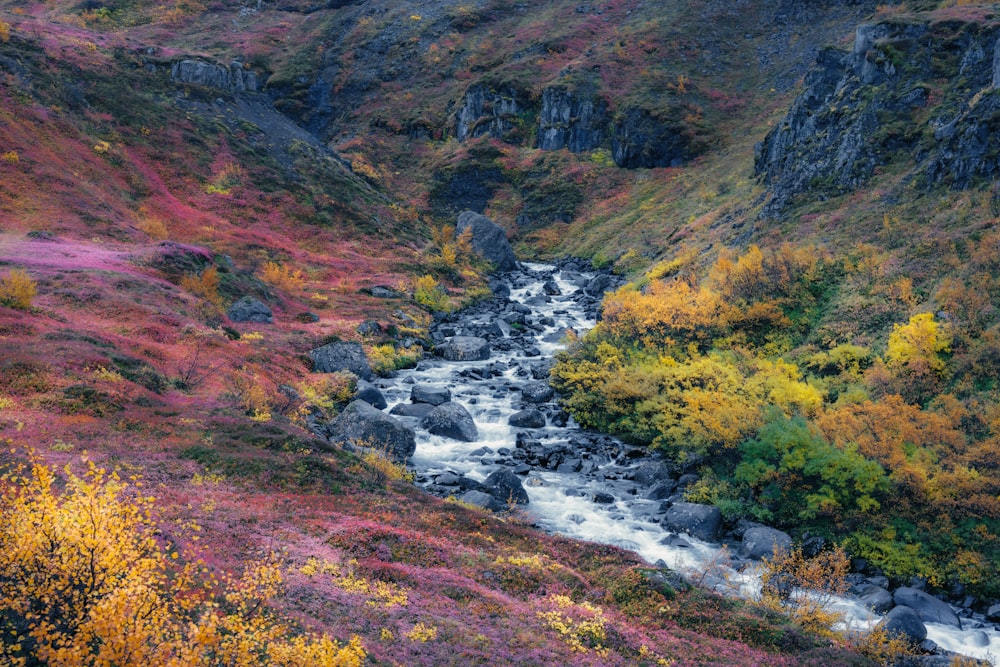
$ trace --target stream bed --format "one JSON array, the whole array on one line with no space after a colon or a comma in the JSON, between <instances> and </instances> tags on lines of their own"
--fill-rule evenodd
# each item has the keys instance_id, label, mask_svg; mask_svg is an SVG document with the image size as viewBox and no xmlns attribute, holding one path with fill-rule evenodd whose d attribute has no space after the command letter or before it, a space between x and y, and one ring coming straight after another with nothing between
<instances>
[{"instance_id":1,"label":"stream bed","mask_svg":"<svg viewBox=\"0 0 1000 667\"><path fill-rule=\"evenodd\" d=\"M666 505L682 499L683 485L658 489L645 474L651 461L646 450L577 427L558 407L545 379L553 356L564 344L567 329L582 334L594 325L601 293L614 285L612 277L587 272L581 265L570 262L557 267L524 263L521 271L504 275L503 281L510 290L509 301L474 307L433 327L438 344L457 336L476 336L490 341L489 358L462 362L431 358L379 384L390 410L409 405L414 386L450 389L451 400L469 410L479 435L470 442L434 435L419 427L416 417L401 417L416 429L416 450L411 461L417 483L436 495L462 497L472 482L482 482L496 470L510 470L519 477L530 501L519 509L541 528L552 533L632 550L653 565L666 566L730 595L749 595L758 584L738 555L738 546L706 542L671 530L663 519ZM1000 664L1000 631L981 617L963 617L963 628L927 622L928 638L943 649ZM852 629L866 630L882 618L848 597L834 602ZM545 426L536 414L534 428L519 428L508 424L511 416L526 410L542 413Z\"/></svg>"}]
</instances>

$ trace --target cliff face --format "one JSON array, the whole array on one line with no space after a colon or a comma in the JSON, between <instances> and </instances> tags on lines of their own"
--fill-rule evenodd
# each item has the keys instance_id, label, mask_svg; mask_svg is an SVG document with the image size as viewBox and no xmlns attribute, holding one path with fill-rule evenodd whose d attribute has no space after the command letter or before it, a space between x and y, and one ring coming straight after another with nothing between
<instances>
[{"instance_id":1,"label":"cliff face","mask_svg":"<svg viewBox=\"0 0 1000 667\"><path fill-rule=\"evenodd\" d=\"M804 88L785 117L758 146L754 170L770 188L771 197L762 214L776 216L798 195L808 192L823 195L856 190L879 170L893 165L906 173L905 178L923 188L943 185L966 189L979 180L994 179L1000 171L1000 136L996 131L1000 116L998 26L955 21L934 23L878 23L858 26L852 50L827 49L821 52L814 67L806 77Z\"/></svg>"}]
</instances>

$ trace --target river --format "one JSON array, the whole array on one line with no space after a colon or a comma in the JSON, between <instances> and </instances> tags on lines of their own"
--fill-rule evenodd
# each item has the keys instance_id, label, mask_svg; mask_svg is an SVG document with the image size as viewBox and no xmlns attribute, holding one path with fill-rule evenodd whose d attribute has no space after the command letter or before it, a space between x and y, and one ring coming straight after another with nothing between
<instances>
[{"instance_id":1,"label":"river","mask_svg":"<svg viewBox=\"0 0 1000 667\"><path fill-rule=\"evenodd\" d=\"M499 467L514 469L521 477L530 501L524 510L538 526L552 533L633 550L649 563L666 566L730 594L745 595L753 591L756 581L750 572L731 569L729 551L686 535L677 535L662 523L662 500L645 500L646 487L630 480L629 472L642 462L626 445L608 444L611 439L582 431L572 422L559 417L553 402L535 406L524 401L520 389L531 380L534 371L561 348L567 328L583 333L595 324L581 295L592 276L577 270L525 263L522 273L509 274L510 302L526 305L531 312L512 326L513 338L497 336L498 342L488 361L445 361L432 358L380 385L389 405L408 402L414 384L450 388L453 400L466 408L474 418L480 437L471 443L433 435L417 427L417 449L411 460L418 482L444 495L449 489L437 482L463 477L481 482ZM964 629L927 622L928 637L944 649L1000 664L1000 631L981 619L963 618ZM437 330L453 335L482 332L505 314L481 309ZM834 602L852 628L867 629L881 618L851 599L841 599ZM528 406L547 411L546 427L526 430L508 425L509 416ZM525 442L561 458L559 465L527 465L523 453ZM580 452L578 442L596 442L602 445Z\"/></svg>"}]
</instances>

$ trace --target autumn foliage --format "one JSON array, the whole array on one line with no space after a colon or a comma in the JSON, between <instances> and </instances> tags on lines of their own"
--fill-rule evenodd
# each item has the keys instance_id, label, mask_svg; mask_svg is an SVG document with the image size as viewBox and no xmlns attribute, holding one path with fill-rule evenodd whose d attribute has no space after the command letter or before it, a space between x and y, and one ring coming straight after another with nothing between
<instances>
[{"instance_id":1,"label":"autumn foliage","mask_svg":"<svg viewBox=\"0 0 1000 667\"><path fill-rule=\"evenodd\" d=\"M663 450L678 464L701 474L701 482L688 490L688 499L717 504L727 519L748 518L836 539L901 582L916 574L940 586L957 581L985 595L1000 592L1000 557L994 545L1000 528L1000 482L995 451L1000 430L996 400L982 369L993 360L998 336L985 323L967 291L948 281L937 294L955 307L959 318L944 318L917 306L909 283L883 281L876 254L858 247L841 257L788 245L766 251L753 245L741 255L724 252L701 280L657 267L638 284L627 285L605 299L601 322L583 339L574 339L553 370L553 384L561 390L563 404L579 423ZM899 312L908 303L912 313L894 321L857 319L853 337L836 336L824 305L838 289L857 289L868 311Z\"/></svg>"},{"instance_id":2,"label":"autumn foliage","mask_svg":"<svg viewBox=\"0 0 1000 667\"><path fill-rule=\"evenodd\" d=\"M268 560L252 563L241 578L208 579L198 562L184 562L173 546L162 542L152 517L153 498L144 495L140 482L127 482L90 463L82 478L65 469L65 488L54 470L35 460L28 469L17 468L3 476L0 491L0 616L0 663L7 665L101 666L158 665L177 667L237 665L314 665L359 667L367 655L356 638L345 645L326 638L297 634L268 611L265 601L279 593L283 579L282 568Z\"/></svg>"}]
</instances>

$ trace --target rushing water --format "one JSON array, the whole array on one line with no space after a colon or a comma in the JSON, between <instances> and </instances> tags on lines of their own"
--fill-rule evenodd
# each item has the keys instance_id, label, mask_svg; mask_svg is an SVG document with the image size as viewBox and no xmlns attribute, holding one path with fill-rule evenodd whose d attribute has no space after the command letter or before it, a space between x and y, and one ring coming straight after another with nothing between
<instances>
[{"instance_id":1,"label":"rushing water","mask_svg":"<svg viewBox=\"0 0 1000 667\"><path fill-rule=\"evenodd\" d=\"M538 525L555 534L631 549L651 564L661 563L731 594L751 594L756 586L754 575L730 569L728 556L719 545L706 543L689 536L679 537L659 522L659 501L642 500L633 487L604 478L599 469L588 474L534 468L522 479L530 500L526 510ZM412 384L448 386L453 399L471 412L480 434L477 442L468 443L437 436L417 428L417 448L411 463L421 479L429 480L449 471L481 482L501 465L497 462L515 448L518 429L508 425L508 418L520 408L518 386L525 382L525 365L539 358L525 358L523 349L494 353L488 362L424 361L417 369L403 372L383 391L390 406L408 400ZM531 304L534 320L548 323L532 343L545 359L560 349L562 334L567 328L582 332L593 326L575 298L582 284L578 274L568 276L546 265L525 265L535 279L521 282L510 292L512 301ZM946 650L987 659L1000 666L1000 633L992 626L963 618L966 627L979 624L984 627L961 630L941 624L927 623L928 637ZM852 599L839 599L833 605L845 613L846 623L853 629L865 630L881 619ZM572 423L532 430L532 436L551 446L566 443L581 431ZM485 379L469 378L468 369L498 364L506 369L499 375ZM552 280L562 292L543 304L540 297L544 280ZM614 495L614 502L594 502L597 493Z\"/></svg>"}]
</instances>

